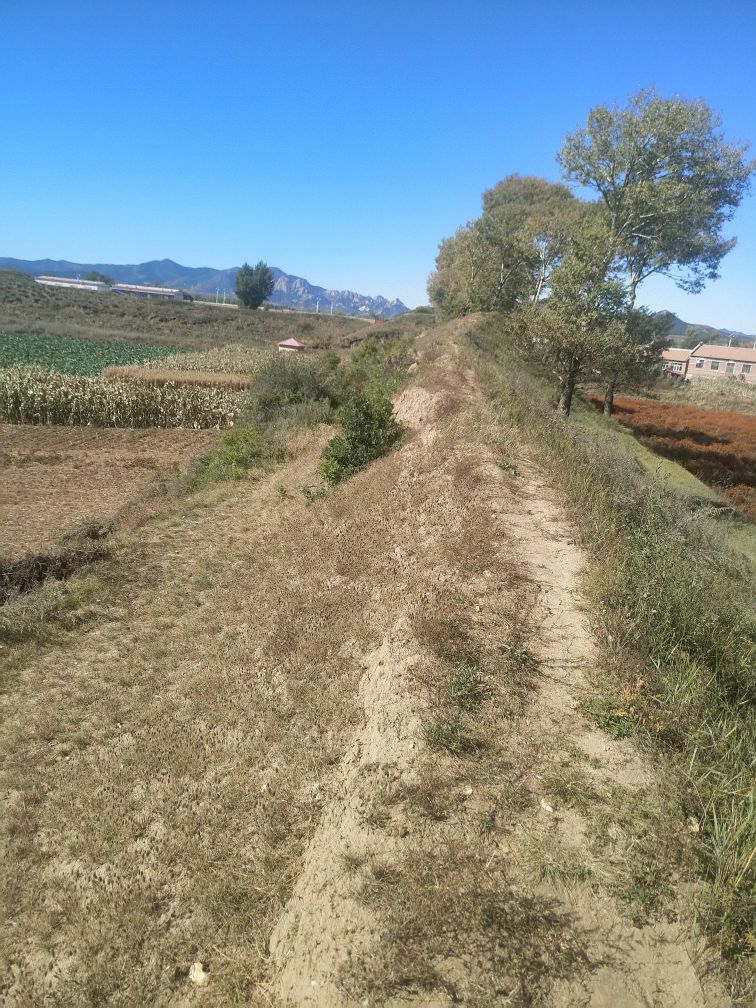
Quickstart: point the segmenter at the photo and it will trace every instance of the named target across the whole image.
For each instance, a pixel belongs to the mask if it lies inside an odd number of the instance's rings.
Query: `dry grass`
[[[308,506],[297,489],[310,483],[327,432],[300,434],[299,455],[268,479],[210,488],[118,545],[117,563],[105,564],[80,591],[96,612],[56,644],[25,645],[15,659],[0,734],[5,779],[3,901],[8,910],[0,934],[0,994],[8,1004],[121,1005],[188,1003],[195,999],[187,971],[197,959],[210,969],[210,987],[200,995],[216,1006],[280,1004],[270,938],[283,918],[296,926],[288,960],[300,958],[308,998],[315,969],[342,985],[342,994],[317,989],[320,1005],[436,999],[478,1006],[538,1004],[560,984],[580,984],[601,962],[601,936],[621,919],[599,904],[599,920],[586,921],[592,892],[563,893],[531,878],[522,838],[546,835],[555,825],[539,803],[554,753],[585,728],[573,707],[561,712],[542,700],[544,671],[532,658],[540,629],[528,615],[537,600],[531,577],[517,556],[508,508],[524,510],[529,498],[515,496],[497,463],[503,442],[482,437],[490,414],[464,384],[455,389],[461,416],[416,396],[429,422],[395,452]],[[423,742],[423,725],[447,709],[460,715],[464,747],[434,749]],[[668,960],[655,949],[650,991]],[[570,989],[561,1002],[578,1004],[585,993]],[[329,959],[333,934],[348,936]],[[626,932],[616,946],[624,956]]]
[[[27,551],[41,552],[52,547],[64,535],[83,521],[109,518],[157,479],[169,478],[196,456],[210,452],[220,441],[223,432],[149,429],[131,430],[35,426],[0,425],[0,555],[19,556]]]
[[[691,405],[714,409],[756,414],[756,385],[743,382],[733,379],[701,379],[694,376],[688,381],[681,381],[673,379],[660,379],[649,393],[653,398],[672,403],[686,403]]]
[[[388,940],[374,958],[356,962],[343,981],[348,994],[377,1006],[395,997],[410,1001],[418,997],[435,997],[435,1003],[461,1003],[472,1006],[533,1005],[560,979],[572,978],[589,968],[583,941],[567,908],[557,899],[529,892],[510,877],[502,860],[493,858],[481,841],[465,843],[449,842],[409,854],[398,871],[389,872],[377,861],[362,886],[361,897],[380,915]]]
[[[67,1005],[156,1003],[166,992],[186,989],[188,967],[196,958],[212,961],[215,1003],[247,1003],[265,967],[264,938],[281,908],[313,814],[309,784],[330,764],[341,733],[350,720],[353,667],[332,651],[333,637],[349,640],[351,615],[338,596],[286,582],[280,576],[303,546],[315,571],[327,563],[313,533],[319,521],[294,501],[304,538],[293,545],[280,535],[279,501],[271,483],[210,490],[203,499],[177,505],[171,518],[143,530],[114,566],[101,571],[95,597],[100,616],[46,652],[33,648],[10,697],[11,709],[25,712],[23,729],[11,718],[2,730],[5,782],[15,797],[6,808],[3,895],[10,925],[2,944],[7,957],[0,985],[8,1003],[38,1003],[47,995]],[[307,636],[289,637],[289,627],[298,610],[307,617]],[[306,674],[314,661],[327,670],[322,683]]]
[[[155,302],[111,294],[96,294],[42,286],[23,274],[11,271],[0,271],[0,331],[47,334],[55,336],[153,342],[204,350],[230,343],[262,348],[292,336],[324,346],[335,345],[354,334],[359,335],[370,328],[363,320],[343,316],[313,315],[272,311],[225,311],[216,307],[187,302]]]
[[[703,408],[686,404],[660,403],[649,400],[617,397],[615,401],[615,420],[631,428],[641,442],[660,455],[678,462],[708,485],[715,486],[752,520],[756,519],[756,417],[745,413]],[[600,408],[601,400],[594,396],[593,403]]]
[[[160,366],[183,371],[187,370],[217,373],[238,373],[246,376],[254,374],[271,355],[277,354],[276,348],[271,346],[253,347],[237,344],[228,344],[203,351],[169,354],[160,359]],[[148,366],[148,361],[143,366]]]

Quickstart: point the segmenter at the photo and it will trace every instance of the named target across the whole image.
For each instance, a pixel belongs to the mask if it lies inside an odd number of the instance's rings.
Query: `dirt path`
[[[477,455],[477,495],[487,501],[497,525],[491,524],[492,539],[504,524],[508,540],[497,571],[493,553],[486,561],[485,597],[477,597],[468,571],[465,602],[477,617],[490,600],[492,579],[508,579],[513,558],[520,567],[519,577],[531,586],[531,645],[540,670],[521,725],[509,726],[512,753],[520,753],[536,735],[525,777],[530,799],[528,813],[513,826],[510,851],[522,884],[522,867],[534,845],[568,853],[578,864],[598,865],[592,850],[591,818],[548,792],[549,771],[564,771],[577,762],[576,783],[594,794],[592,780],[620,787],[643,804],[652,785],[652,773],[629,744],[614,742],[587,724],[578,708],[591,690],[587,674],[595,663],[595,646],[585,616],[580,583],[585,560],[546,484],[518,446],[517,480],[508,482],[480,444],[447,437],[458,411],[485,413],[472,373],[461,365],[458,343],[434,347],[429,389],[422,380],[401,395],[396,413],[416,434],[411,448],[402,453],[405,476],[438,480],[460,460],[455,454]],[[356,988],[344,983],[353,960],[381,960],[382,922],[334,852],[347,852],[355,865],[375,860],[397,864],[433,840],[433,830],[411,828],[411,815],[399,816],[402,826],[376,834],[364,822],[365,808],[387,787],[404,794],[418,781],[427,750],[422,731],[423,705],[427,722],[429,703],[417,689],[418,671],[429,658],[409,631],[416,612],[408,611],[400,629],[366,660],[361,692],[364,718],[342,762],[292,896],[271,940],[273,959],[278,968],[274,992],[286,1004],[322,1006],[353,1003],[452,1004],[470,995],[469,978],[453,977],[457,965],[436,957],[436,989],[419,990],[410,980],[403,991],[364,983]],[[529,1003],[536,990],[545,1003],[626,1006],[664,1005],[695,1006],[727,1002],[718,992],[706,999],[694,965],[695,950],[681,925],[657,921],[638,927],[580,873],[564,886],[529,876],[534,891],[559,903],[569,913],[571,934],[579,941],[581,966],[572,976],[559,975],[508,991],[507,1003]],[[438,437],[445,440],[444,466],[427,457]],[[454,832],[462,836],[468,828],[462,817],[442,840],[448,845]],[[463,572],[450,563],[451,580],[459,587]],[[521,764],[513,776],[524,786]],[[585,776],[581,763],[590,764],[590,779]],[[397,899],[414,898],[410,890]]]
[[[579,713],[594,654],[578,588],[583,559],[542,478],[509,431],[499,431],[460,350],[469,321],[435,329],[419,340],[421,369],[398,403],[398,414],[413,433],[399,449],[308,508],[299,488],[311,482],[323,435],[304,438],[295,459],[269,479],[212,490],[126,540],[115,564],[103,566],[93,587],[96,615],[59,644],[35,650],[15,663],[3,696],[4,850],[1,994],[8,1005],[477,1005],[721,1005],[727,1001],[701,989],[683,928],[649,906],[638,907],[636,869],[654,823],[654,776],[628,744],[611,742]]]

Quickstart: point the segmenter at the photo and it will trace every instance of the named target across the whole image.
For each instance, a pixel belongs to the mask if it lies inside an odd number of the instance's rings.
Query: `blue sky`
[[[320,284],[422,303],[439,241],[479,213],[480,193],[511,172],[559,178],[554,156],[565,133],[582,123],[591,105],[620,101],[642,86],[704,99],[722,114],[726,134],[756,146],[756,0],[638,0],[631,4],[550,0],[532,3],[487,0],[288,3],[180,0],[21,3],[0,0],[0,79],[3,95],[3,144],[0,159],[0,256],[131,263],[167,256],[187,265],[225,267],[261,259]],[[743,203],[731,225],[740,242],[723,265],[722,278],[698,296],[685,295],[666,281],[649,281],[640,299],[654,308],[669,307],[687,320],[756,332],[756,194]]]

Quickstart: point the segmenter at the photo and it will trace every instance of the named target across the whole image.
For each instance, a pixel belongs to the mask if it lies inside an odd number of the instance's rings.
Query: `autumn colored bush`
[[[679,463],[704,482],[720,490],[734,505],[751,519],[756,521],[756,416],[743,413],[709,409],[693,406],[622,397],[615,399],[616,420],[631,428],[641,442],[654,451]],[[593,396],[591,400],[599,409],[603,404],[603,400]]]

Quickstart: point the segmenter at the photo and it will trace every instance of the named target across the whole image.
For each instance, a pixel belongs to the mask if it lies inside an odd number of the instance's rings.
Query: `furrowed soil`
[[[0,992],[7,1005],[424,1005],[720,1006],[731,1003],[706,973],[710,961],[690,925],[681,864],[665,847],[686,834],[662,806],[656,773],[629,741],[612,741],[584,719],[579,706],[591,694],[596,656],[579,584],[584,559],[551,491],[513,432],[497,426],[463,348],[474,318],[433,329],[417,340],[420,368],[396,405],[409,434],[397,450],[308,507],[299,488],[310,485],[327,430],[299,436],[289,462],[270,477],[208,489],[121,541],[116,556],[95,571],[96,616],[52,643],[25,645],[14,658],[3,695],[4,827]]]
[[[130,430],[0,424],[0,556],[13,557],[50,548],[83,521],[107,518],[125,505],[158,476],[169,476],[185,466],[191,458],[211,451],[223,436],[223,432],[150,429]]]

